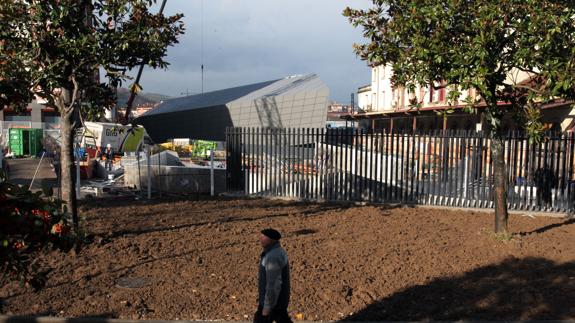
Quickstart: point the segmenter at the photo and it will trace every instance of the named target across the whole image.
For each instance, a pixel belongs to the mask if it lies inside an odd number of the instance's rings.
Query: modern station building
[[[135,123],[143,125],[154,142],[159,143],[178,138],[183,138],[218,141],[225,141],[225,132],[227,127],[306,128],[324,128],[326,123],[329,90],[325,83],[315,74],[296,76],[226,89],[207,93],[171,99],[165,101],[159,106],[136,119]]]

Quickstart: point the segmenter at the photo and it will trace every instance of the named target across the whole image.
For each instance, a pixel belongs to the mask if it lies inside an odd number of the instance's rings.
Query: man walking
[[[273,322],[282,323],[293,323],[287,311],[290,295],[290,282],[289,263],[287,255],[285,251],[280,244],[281,234],[277,231],[273,229],[266,229],[261,231],[260,242],[263,249],[260,260],[259,267],[259,306],[254,318],[254,323],[269,323]]]
[[[105,163],[105,167],[108,172],[112,171],[112,170],[114,155],[113,148],[112,150],[111,144],[107,144],[106,149],[104,153],[104,155],[106,158]]]

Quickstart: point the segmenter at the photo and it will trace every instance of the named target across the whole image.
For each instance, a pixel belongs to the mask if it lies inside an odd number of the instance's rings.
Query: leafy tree
[[[46,100],[50,106],[55,107],[61,116],[61,161],[62,197],[72,214],[74,229],[78,230],[77,204],[74,187],[74,168],[73,147],[75,130],[80,126],[81,118],[96,118],[113,105],[115,100],[112,88],[127,80],[126,72],[144,62],[154,68],[166,68],[168,64],[165,59],[167,48],[177,43],[184,29],[180,14],[168,17],[150,12],[150,8],[156,0],[13,0],[0,2],[0,108],[7,106],[22,110],[34,97]],[[109,84],[99,83],[98,71],[104,69]]]
[[[533,142],[542,139],[542,125],[538,120],[540,106],[557,97],[573,98],[575,79],[575,1],[561,0],[373,0],[373,7],[367,10],[346,9],[344,13],[353,25],[362,27],[368,43],[354,46],[356,52],[361,58],[377,64],[390,64],[395,72],[391,80],[395,86],[402,86],[413,92],[417,85],[444,84],[452,90],[447,97],[452,102],[460,97],[461,92],[472,88],[477,90],[479,99],[466,101],[466,110],[471,111],[482,105],[489,127],[488,132],[491,139],[491,149],[494,162],[494,178],[495,232],[507,234],[508,227],[507,197],[502,120],[508,112],[520,117]],[[508,108],[502,108],[500,103],[505,103]],[[528,78],[519,78],[520,73]]]

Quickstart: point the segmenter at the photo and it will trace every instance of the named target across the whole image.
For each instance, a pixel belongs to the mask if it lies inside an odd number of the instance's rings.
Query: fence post
[[[137,164],[138,170],[138,182],[139,188],[138,186],[139,192],[138,194],[141,196],[142,192],[142,181],[141,177],[140,160],[140,152],[139,147],[136,151]]]
[[[161,179],[162,181],[161,174],[161,151],[159,151],[158,156],[158,176],[157,174],[158,182],[158,191],[160,198],[162,195],[162,189],[161,184],[162,186]]]
[[[243,180],[244,195],[247,195],[248,189],[248,161],[249,153],[248,151],[249,147],[247,143],[247,139],[246,128],[241,128],[241,132],[242,152],[241,164]]]
[[[80,163],[79,144],[76,144],[75,148],[76,166],[76,195],[79,200],[81,192],[81,186],[80,188],[81,183],[80,174]],[[110,162],[113,166],[112,161],[110,161]]]
[[[464,162],[464,175],[463,194],[463,198],[466,199],[467,199],[467,194],[468,188],[467,190],[468,184],[468,159],[467,152],[465,153]]]
[[[215,194],[214,190],[215,192],[214,186],[215,188],[214,177],[214,152],[212,147],[210,150],[210,178],[211,190],[210,190],[212,198]]]
[[[151,166],[151,147],[149,146],[148,145],[146,149],[147,163],[147,199],[150,200],[151,198],[152,183],[151,176],[151,171],[152,173]]]

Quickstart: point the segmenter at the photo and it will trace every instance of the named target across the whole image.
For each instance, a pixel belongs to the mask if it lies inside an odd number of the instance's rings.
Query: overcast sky
[[[177,45],[168,50],[168,60],[171,64],[167,70],[144,70],[141,83],[145,91],[177,96],[187,91],[192,94],[201,92],[202,30],[203,34],[204,92],[275,79],[298,74],[317,73],[330,89],[332,99],[345,103],[350,102],[350,94],[359,87],[370,83],[370,68],[353,53],[352,46],[353,42],[362,42],[361,30],[354,28],[341,13],[346,6],[357,8],[368,8],[371,2],[366,0],[167,0],[166,15],[181,12],[185,15],[186,33]]]

